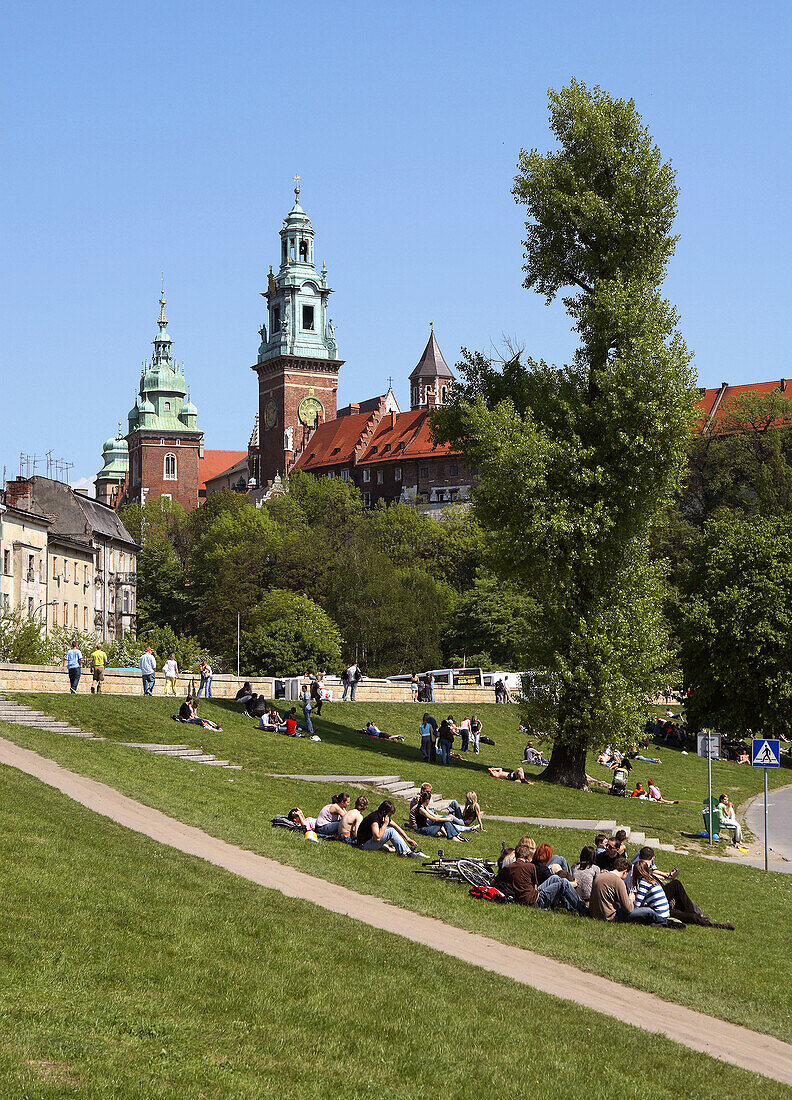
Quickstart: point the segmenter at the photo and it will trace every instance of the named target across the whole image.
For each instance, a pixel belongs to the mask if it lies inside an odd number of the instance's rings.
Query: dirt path
[[[700,1013],[534,953],[469,932],[323,880],[218,839],[125,796],[109,786],[68,771],[51,760],[0,738],[0,764],[10,765],[50,785],[86,807],[159,842],[198,857],[267,888],[298,898],[437,950],[474,965],[650,1031],[664,1035],[692,1049],[792,1086],[792,1046],[779,1040]]]

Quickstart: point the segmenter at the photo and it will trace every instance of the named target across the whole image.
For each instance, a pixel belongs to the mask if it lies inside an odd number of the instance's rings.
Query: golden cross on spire
[[[293,177],[295,184],[294,192],[296,197],[298,197],[300,192],[300,186],[301,178],[299,174],[297,174]]]

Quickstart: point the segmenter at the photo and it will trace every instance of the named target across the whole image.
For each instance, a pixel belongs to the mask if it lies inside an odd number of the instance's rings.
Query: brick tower
[[[268,305],[268,321],[260,329],[261,342],[257,362],[253,367],[259,379],[259,480],[263,487],[277,476],[285,477],[304,448],[313,430],[320,422],[336,419],[338,370],[344,364],[338,357],[332,321],[327,312],[330,289],[327,285],[325,265],[317,274],[314,257],[314,230],[299,202],[299,178],[295,176],[295,202],[280,231],[281,244],[279,272],[274,276],[270,267],[267,292],[263,293]]]
[[[172,341],[167,331],[164,286],[160,300],[161,307],[152,360],[143,362],[138,396],[128,416],[129,431],[127,437],[129,461],[129,472],[124,501],[142,503],[155,497],[166,497],[181,504],[187,511],[197,507],[199,486],[199,459],[203,453],[203,434],[197,427],[197,410],[190,400],[186,385],[183,367],[175,362],[172,352]]]

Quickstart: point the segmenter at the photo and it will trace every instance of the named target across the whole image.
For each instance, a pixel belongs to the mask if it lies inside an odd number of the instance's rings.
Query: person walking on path
[[[202,691],[207,699],[212,698],[212,682],[213,672],[211,664],[208,661],[202,660],[199,665],[200,681],[195,698],[201,697]]]
[[[163,666],[162,672],[165,678],[165,685],[164,694],[166,695],[170,692],[175,698],[176,694],[176,684],[179,673],[177,662],[173,652]]]
[[[67,672],[70,684],[70,693],[77,693],[78,686],[80,679],[83,660],[83,655],[74,640],[70,649],[64,654],[63,664],[64,668]]]
[[[91,654],[91,665],[93,681],[91,688],[91,693],[101,693],[105,670],[108,658],[104,650],[101,642],[99,642],[96,648]]]
[[[470,745],[472,746],[474,753],[478,755],[480,751],[480,737],[482,730],[482,725],[475,714],[471,716],[470,723]]]
[[[310,681],[310,695],[312,704],[315,708],[317,717],[321,717],[321,711],[323,700],[322,694],[323,690],[323,673],[319,672],[315,678]]]
[[[147,647],[140,660],[140,667],[142,676],[143,690],[144,695],[153,696],[156,677],[156,660],[153,655],[151,647]]]
[[[362,677],[361,671],[357,662],[352,662],[345,671],[347,677],[344,686],[343,700],[347,699],[347,690],[350,690],[350,697],[351,701],[355,701],[357,686]]]
[[[417,673],[413,670],[410,681],[411,693],[411,701],[417,701],[419,692],[419,681]]]

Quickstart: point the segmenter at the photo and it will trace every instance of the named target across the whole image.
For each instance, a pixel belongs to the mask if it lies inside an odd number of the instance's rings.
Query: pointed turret
[[[449,392],[455,378],[445,361],[434,334],[433,322],[430,322],[430,336],[421,358],[409,377],[411,388],[411,408],[415,409],[428,406],[444,405],[447,401]]]
[[[263,292],[269,307],[269,338],[265,339],[267,326],[262,326],[262,340],[257,361],[262,364],[283,354],[316,359],[338,359],[338,354],[332,325],[327,315],[327,303],[331,291],[327,284],[325,266],[317,273],[314,255],[314,231],[310,220],[300,204],[300,177],[295,175],[294,202],[281,227],[280,266],[277,276],[270,273],[267,292]]]

